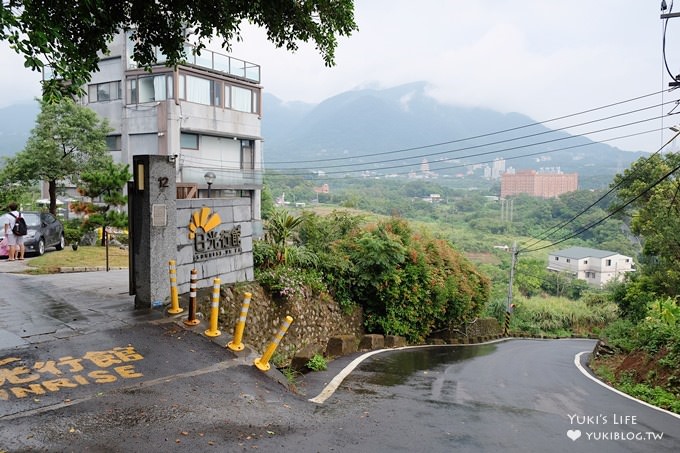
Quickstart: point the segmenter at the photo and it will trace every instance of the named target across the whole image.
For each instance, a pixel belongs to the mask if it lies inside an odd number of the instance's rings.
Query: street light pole
[[[209,171],[204,174],[204,178],[207,184],[208,188],[208,193],[207,197],[211,199],[211,186],[215,180],[216,176],[213,172]]]

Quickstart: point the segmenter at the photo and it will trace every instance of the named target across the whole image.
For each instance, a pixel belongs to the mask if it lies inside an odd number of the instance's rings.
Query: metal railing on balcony
[[[260,84],[260,66],[250,62],[236,58],[207,49],[202,49],[200,55],[194,54],[194,46],[190,44],[186,43],[184,47],[185,56],[184,63],[194,65],[217,71],[251,82]],[[133,43],[130,41],[128,47],[128,69],[134,69],[138,68],[137,63],[131,59]],[[156,60],[158,64],[164,64],[166,60],[165,55],[157,49],[156,56]]]
[[[260,66],[249,62],[212,51],[203,49],[200,56],[193,53],[193,46],[185,45],[186,63],[191,64],[218,71],[256,83],[260,84]]]

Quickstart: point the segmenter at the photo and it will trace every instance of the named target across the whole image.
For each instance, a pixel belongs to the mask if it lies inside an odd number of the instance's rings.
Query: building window
[[[566,260],[567,263],[570,263],[570,259],[568,257]]]
[[[186,99],[187,101],[205,105],[211,105],[211,97],[212,81],[208,79],[187,75],[186,74],[185,79],[186,86],[185,91]]]
[[[218,107],[223,105],[221,99],[223,91],[222,84],[222,83],[218,81],[212,81],[212,86],[211,88],[213,100],[213,105]]]
[[[588,264],[588,260],[583,260],[585,261],[582,263],[587,265]]]
[[[555,257],[555,261],[559,261],[559,257]]]
[[[610,266],[612,265],[612,261],[611,259],[607,259],[606,262],[606,266]]]
[[[88,85],[88,96],[90,104],[91,103],[108,101],[122,99],[121,83],[119,80],[110,82]]]
[[[121,144],[121,135],[111,135],[106,137],[107,150],[110,151],[119,151],[122,149]]]
[[[195,150],[199,149],[199,145],[198,134],[186,133],[182,132],[180,136],[180,147],[186,149],[195,149]]]
[[[241,140],[241,168],[249,170],[254,168],[254,140]]]
[[[251,90],[239,87],[233,86],[231,88],[231,108],[238,111],[246,112],[251,113],[254,111],[253,106],[253,96]]]
[[[132,77],[127,79],[127,100],[128,104],[132,104],[153,102],[165,100],[172,97],[172,75],[162,74],[163,75]]]

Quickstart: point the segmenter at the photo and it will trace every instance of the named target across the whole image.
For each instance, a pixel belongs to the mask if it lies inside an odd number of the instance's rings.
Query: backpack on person
[[[20,211],[17,216],[10,212],[10,215],[15,218],[15,223],[12,229],[12,233],[16,236],[22,236],[26,235],[28,231],[26,222],[24,218],[22,217]]]

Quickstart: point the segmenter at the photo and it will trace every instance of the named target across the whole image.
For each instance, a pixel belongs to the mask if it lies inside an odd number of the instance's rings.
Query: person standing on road
[[[8,204],[9,212],[3,216],[4,230],[5,237],[7,238],[9,248],[8,259],[10,261],[14,261],[15,259],[24,260],[25,247],[24,246],[24,237],[15,235],[12,231],[17,218],[20,214],[18,211],[18,206],[16,202],[12,202]]]

